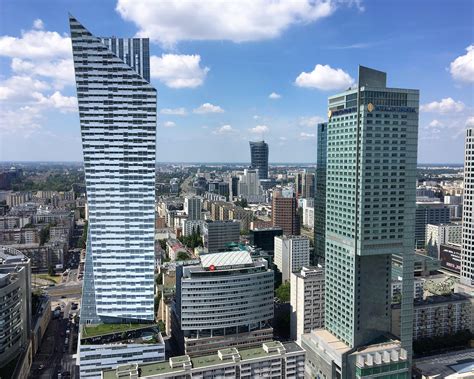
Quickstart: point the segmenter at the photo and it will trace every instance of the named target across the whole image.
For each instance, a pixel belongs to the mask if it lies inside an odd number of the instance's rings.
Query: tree
[[[180,261],[184,261],[189,259],[189,255],[187,253],[183,252],[179,252],[177,255],[177,259],[176,260]]]
[[[50,235],[50,225],[48,224],[40,230],[39,236],[40,238],[40,244],[41,246],[45,244],[49,239]]]
[[[55,276],[55,271],[52,265],[51,264],[48,268],[48,275],[51,276]]]
[[[285,303],[290,301],[290,283],[291,282],[287,281],[283,283],[275,290],[275,294],[276,296],[280,301]]]

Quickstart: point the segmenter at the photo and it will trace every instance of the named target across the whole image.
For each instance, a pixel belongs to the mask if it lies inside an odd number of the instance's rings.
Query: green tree
[[[180,261],[184,261],[189,259],[190,258],[188,254],[184,252],[179,252],[177,256],[177,260]]]
[[[40,238],[40,243],[41,247],[43,245],[49,240],[50,236],[50,224],[48,224],[40,230],[39,236]]]
[[[52,265],[51,264],[48,268],[48,275],[51,276],[55,276],[55,271]]]
[[[283,283],[275,290],[275,296],[282,302],[289,302],[290,300],[290,283],[291,282],[287,281]]]

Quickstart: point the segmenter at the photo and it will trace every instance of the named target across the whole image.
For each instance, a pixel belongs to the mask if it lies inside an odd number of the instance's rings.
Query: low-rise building
[[[104,371],[102,375],[103,379],[129,378],[133,379],[144,378],[148,379],[175,378],[222,378],[226,377],[246,379],[261,378],[272,378],[276,379],[287,378],[304,379],[304,371],[305,351],[295,343],[282,343],[277,341],[263,343],[261,347],[249,348],[229,348],[221,349],[215,354],[192,358],[187,355],[170,358],[168,362],[119,366],[117,369]]]
[[[473,298],[460,292],[445,296],[441,295],[429,296],[425,299],[421,299],[415,300],[414,307],[413,340],[433,337],[437,337],[454,334],[467,329],[472,330],[473,314]],[[400,330],[401,308],[399,304],[392,304],[392,333],[396,336],[400,336]]]
[[[114,369],[118,366],[130,363],[142,363],[160,361],[165,360],[165,345],[157,326],[146,324],[103,324],[91,326],[81,326],[79,352],[78,357],[80,365],[80,378],[92,378],[96,379],[101,378],[101,372],[104,370]]]

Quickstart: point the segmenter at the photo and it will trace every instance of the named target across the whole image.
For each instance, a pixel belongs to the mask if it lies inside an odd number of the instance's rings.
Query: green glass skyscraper
[[[325,320],[325,329],[318,338],[323,350],[338,343],[333,356],[339,355],[339,359],[332,359],[332,367],[323,369],[331,377],[353,378],[364,377],[365,369],[376,360],[389,375],[394,373],[401,378],[407,377],[411,353],[413,320],[413,249],[419,96],[418,90],[386,88],[386,73],[360,66],[359,71],[359,82],[357,86],[337,95],[329,97],[328,105],[326,183],[325,265],[326,269]],[[391,327],[391,266],[392,254],[403,255],[403,284],[401,342],[389,338]],[[401,365],[391,366],[395,358],[389,358],[393,351]]]
[[[326,183],[327,149],[327,123],[320,123],[317,127],[317,160],[316,183],[316,189],[314,205],[314,234],[315,256],[316,263],[322,263],[324,259],[325,245],[326,206]]]

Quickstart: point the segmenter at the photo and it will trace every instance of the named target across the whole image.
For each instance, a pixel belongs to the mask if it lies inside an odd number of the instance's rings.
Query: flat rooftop
[[[450,352],[443,354],[426,357],[414,360],[414,364],[419,371],[425,376],[430,376],[442,378],[456,373],[461,374],[470,373],[474,376],[474,348],[455,352]]]
[[[233,363],[233,359],[221,359],[218,353],[215,354],[192,358],[188,358],[188,356],[183,356],[173,357],[168,361],[145,364],[139,364],[138,366],[141,370],[141,377],[182,372],[183,368],[182,363],[186,362],[190,359],[193,368],[200,368],[213,366],[226,363]],[[276,350],[271,349],[282,346],[278,341],[275,341],[266,343],[271,350],[267,353],[262,346],[260,347],[244,349],[228,348],[219,350],[223,356],[227,357],[231,354],[239,354],[241,358],[241,362],[243,361],[273,356],[278,356],[281,354]],[[300,346],[293,342],[282,344],[287,353],[305,352]],[[116,379],[116,369],[103,371],[103,379]],[[170,362],[173,359],[173,364],[177,364],[177,367],[171,367]]]

